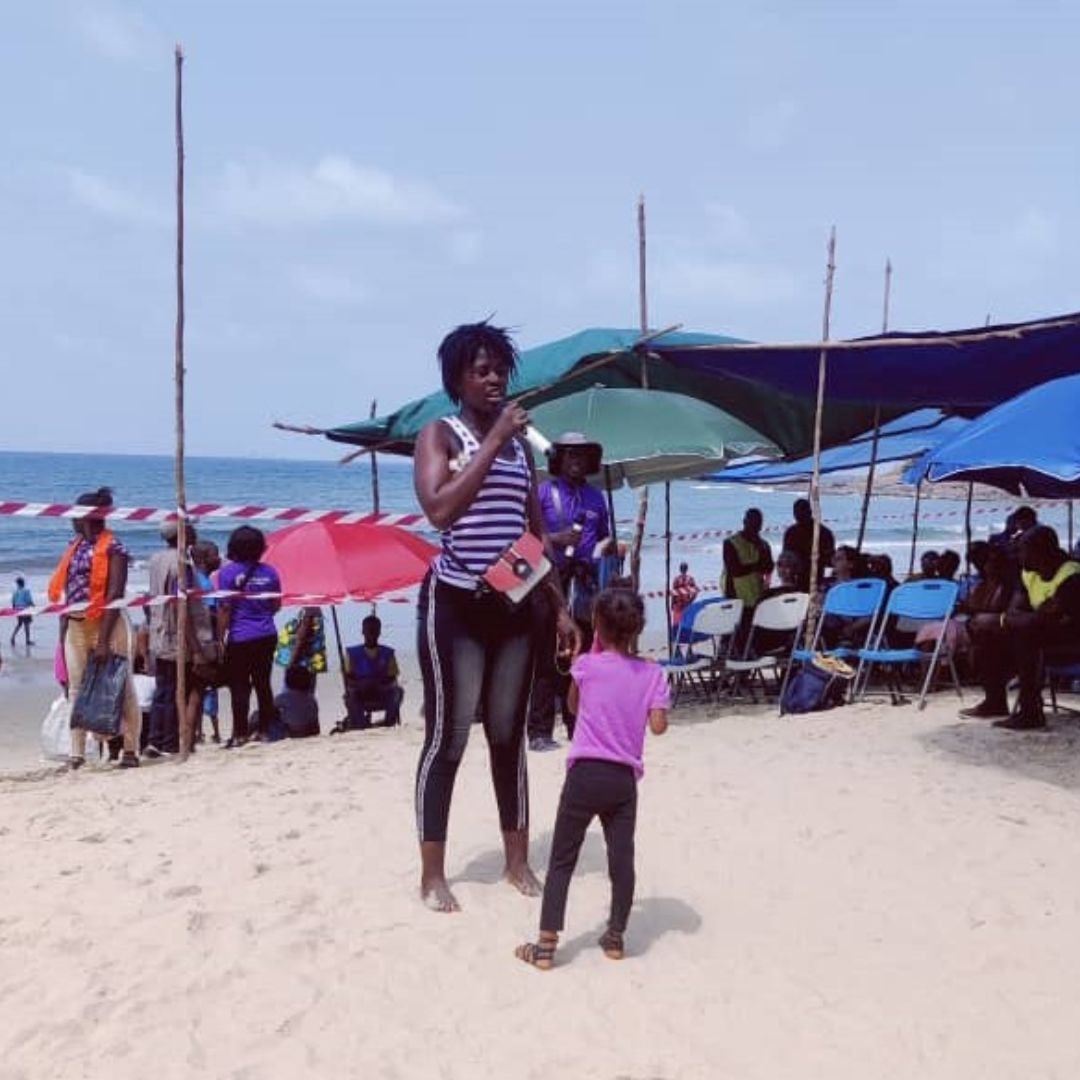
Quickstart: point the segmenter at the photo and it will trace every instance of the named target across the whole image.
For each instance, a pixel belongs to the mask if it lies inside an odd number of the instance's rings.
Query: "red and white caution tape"
[[[412,599],[408,596],[399,594],[388,596],[373,597],[368,595],[348,593],[287,593],[265,592],[258,593],[229,590],[193,590],[186,594],[190,598],[200,598],[210,600],[227,600],[238,596],[253,600],[266,599],[280,600],[282,607],[315,606],[333,606],[351,602],[366,603],[408,603]],[[8,607],[0,608],[0,617],[52,615],[84,615],[90,607],[89,601],[73,603],[54,603],[21,608]],[[177,601],[176,595],[167,594],[154,596],[147,592],[109,602],[102,607],[109,610],[134,609],[162,606]]]
[[[324,510],[296,507],[287,508],[252,505],[231,505],[215,503],[203,503],[187,507],[187,518],[201,520],[234,519],[252,521],[278,521],[288,523],[329,522],[347,524],[391,525],[405,527],[423,526],[427,524],[423,515],[418,513],[402,514],[339,510]],[[177,509],[142,507],[114,507],[106,509],[68,504],[36,503],[14,500],[0,500],[0,516],[32,518],[77,519],[92,515],[103,519],[153,523],[179,520]]]

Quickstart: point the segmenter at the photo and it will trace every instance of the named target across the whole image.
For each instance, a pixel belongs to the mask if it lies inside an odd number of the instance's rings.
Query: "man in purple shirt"
[[[540,484],[538,491],[540,505],[564,591],[582,633],[583,648],[587,650],[591,643],[591,601],[597,590],[598,557],[604,541],[610,537],[610,522],[604,494],[587,482],[587,477],[600,471],[603,447],[580,433],[567,432],[554,441],[549,466],[550,479]],[[557,749],[554,737],[556,698],[562,698],[562,715],[570,736],[573,731],[573,716],[565,703],[569,679],[555,670],[555,612],[545,609],[541,618],[538,614],[536,667],[528,723],[529,746],[534,750]]]

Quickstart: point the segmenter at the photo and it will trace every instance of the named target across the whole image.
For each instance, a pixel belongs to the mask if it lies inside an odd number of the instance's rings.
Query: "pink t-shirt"
[[[654,662],[627,656],[611,651],[579,655],[570,670],[579,690],[579,707],[573,738],[567,757],[568,769],[576,760],[591,759],[611,761],[632,766],[639,780],[644,773],[643,750],[649,710],[669,708],[670,697],[665,674],[662,668]]]

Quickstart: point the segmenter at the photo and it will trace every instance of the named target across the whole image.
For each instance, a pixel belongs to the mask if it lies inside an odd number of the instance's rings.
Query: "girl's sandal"
[[[551,943],[538,941],[520,945],[515,950],[515,957],[541,970],[548,970],[552,968],[556,949],[556,943]]]
[[[621,932],[610,929],[603,934],[598,943],[608,959],[619,960],[624,959],[624,938]]]

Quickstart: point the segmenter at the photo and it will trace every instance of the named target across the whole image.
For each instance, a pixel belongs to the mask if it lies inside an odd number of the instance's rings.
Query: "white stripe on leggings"
[[[435,610],[436,580],[433,574],[429,581],[427,628],[429,654],[432,663],[435,698],[435,723],[432,741],[422,761],[417,783],[417,826],[420,839],[424,840],[424,803],[428,774],[440,747],[444,722],[444,699],[441,667],[439,659],[435,629]]]

